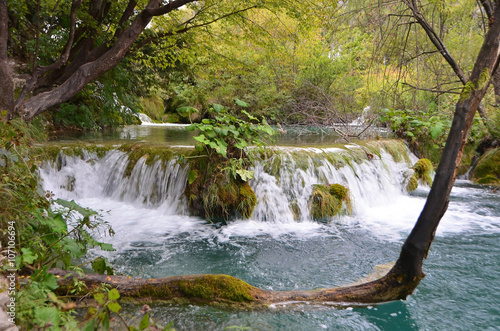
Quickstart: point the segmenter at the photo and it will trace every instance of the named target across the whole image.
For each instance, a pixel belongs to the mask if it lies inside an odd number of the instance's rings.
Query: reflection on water
[[[65,132],[51,136],[51,140],[56,141],[70,141],[75,140],[101,142],[110,141],[117,143],[124,143],[128,141],[136,141],[147,142],[171,145],[195,145],[195,140],[191,138],[196,134],[187,130],[187,125],[168,124],[158,125],[137,125],[127,126],[111,130],[105,130],[89,132]],[[333,127],[328,128],[306,127],[284,127],[280,130],[276,126],[277,134],[269,143],[281,146],[326,146],[338,143],[345,143],[346,141],[336,132],[339,130]],[[375,135],[387,137],[388,133],[382,128],[372,128],[370,135]],[[356,127],[351,127],[351,135],[355,135],[362,128]],[[356,137],[349,137],[350,140],[357,139]]]

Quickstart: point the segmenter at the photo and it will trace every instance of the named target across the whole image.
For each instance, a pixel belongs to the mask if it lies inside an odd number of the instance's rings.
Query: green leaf
[[[439,135],[440,135],[443,130],[443,123],[439,122],[432,127],[431,126],[430,133],[431,137],[433,140],[437,139]]]
[[[106,301],[106,297],[104,293],[98,292],[100,293],[95,293],[93,296],[96,301],[99,305],[104,305],[105,301]]]
[[[33,253],[33,251],[29,248],[21,248],[23,262],[29,264],[31,264],[36,260],[37,256],[37,255]]]
[[[188,175],[188,183],[191,184],[198,178],[198,172],[195,168],[195,170],[189,170]]]
[[[116,251],[116,250],[113,246],[112,244],[104,243],[98,243],[98,245],[102,250],[107,251]]]
[[[69,238],[70,237],[66,237],[61,240],[62,248],[62,250],[65,251],[69,252],[76,258],[82,257],[86,252],[86,248],[84,247],[73,239]]]
[[[112,268],[107,264],[107,260],[105,258],[101,257],[97,258],[92,262],[92,268],[96,273],[101,274],[108,273],[106,274],[111,275],[114,273]]]
[[[248,107],[249,105],[249,104],[239,99],[235,98],[234,101],[238,106],[243,107]]]
[[[199,112],[196,108],[189,106],[182,106],[184,107],[177,108],[177,113],[182,116],[188,116],[193,113],[199,113]]]
[[[120,297],[119,291],[116,289],[111,289],[108,293],[108,299],[111,300],[118,300]]]
[[[81,329],[83,331],[94,331],[96,326],[95,324],[95,320],[93,319],[91,320],[84,325]]]
[[[197,136],[193,137],[195,140],[200,142],[204,144],[207,144],[211,142],[205,137],[206,136],[202,134],[202,135]]]
[[[55,307],[35,307],[34,310],[34,316],[37,324],[41,326],[47,326],[51,325],[54,326],[58,326],[59,324],[59,312],[57,308]]]
[[[246,115],[250,120],[258,120],[258,119],[247,112],[248,111],[242,110],[242,113]]]
[[[99,214],[97,212],[91,209],[82,207],[77,203],[73,200],[69,201],[62,199],[57,199],[56,202],[60,205],[71,210],[74,210],[78,212],[84,217],[86,217]]]
[[[46,288],[52,291],[58,288],[59,287],[56,276],[52,274],[46,274],[42,281],[40,283]]]
[[[149,317],[149,313],[146,313],[145,315],[140,322],[139,326],[140,330],[144,330],[149,327],[150,323]]]
[[[110,311],[111,309],[111,311],[116,313],[120,311],[121,309],[121,305],[116,302],[110,302],[107,306]]]
[[[102,325],[105,331],[110,329],[110,317],[108,312],[107,311],[100,314],[100,317],[102,321]]]
[[[223,106],[219,104],[213,104],[212,109],[213,107],[213,109],[216,113],[220,113],[224,110],[224,106]]]
[[[67,233],[67,224],[65,219],[64,218],[62,214],[56,213],[50,220],[47,225],[49,225],[52,231],[59,234],[63,234]]]
[[[240,176],[241,180],[245,182],[249,180],[254,178],[255,173],[256,172],[243,169],[239,169],[235,172]]]

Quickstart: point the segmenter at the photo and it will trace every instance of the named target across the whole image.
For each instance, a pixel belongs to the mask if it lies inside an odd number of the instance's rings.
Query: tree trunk
[[[7,45],[9,33],[8,30],[8,23],[7,0],[0,0],[0,119],[6,120],[12,118],[14,109],[14,86],[10,69],[7,51]]]

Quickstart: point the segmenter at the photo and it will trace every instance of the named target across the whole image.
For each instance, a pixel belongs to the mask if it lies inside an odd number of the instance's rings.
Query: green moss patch
[[[432,177],[433,166],[430,160],[424,158],[417,161],[413,167],[414,173],[410,178],[406,186],[407,191],[410,192],[414,191],[418,186],[420,184],[426,184],[431,187],[433,182]]]
[[[156,285],[153,284],[149,285],[145,285],[139,289],[139,291],[130,296],[137,297],[149,297],[153,299],[167,300],[172,298],[173,296],[171,291],[168,285],[164,284],[165,285]]]
[[[477,165],[472,172],[471,179],[477,183],[482,184],[495,184],[500,182],[500,148],[496,148],[486,153],[482,156]]]
[[[312,194],[309,202],[312,218],[316,220],[324,220],[342,213],[343,212],[348,213],[352,213],[352,207],[349,192],[347,188],[339,184],[333,184],[331,185],[314,185]]]
[[[124,144],[117,149],[127,153],[129,161],[125,170],[125,176],[129,177],[140,158],[145,158],[146,165],[150,166],[160,160],[164,166],[169,161],[182,155],[185,156],[190,156],[194,151],[180,148],[173,148],[162,145],[157,145],[149,143],[145,144],[139,143],[134,143],[130,144]]]
[[[116,148],[116,146],[107,144],[101,144],[78,142],[73,143],[49,143],[41,145],[35,146],[30,153],[34,153],[42,159],[47,160],[55,161],[60,153],[62,153],[67,156],[72,156],[82,158],[84,155],[84,153],[95,153],[98,158],[102,158],[109,151]]]
[[[165,113],[164,103],[162,98],[158,96],[151,96],[144,98],[140,98],[140,103],[143,109],[143,112],[154,121],[161,122]]]
[[[209,301],[218,300],[226,300],[234,302],[253,301],[251,290],[254,288],[242,280],[226,275],[205,275],[205,276],[191,280],[183,280],[178,283],[179,288],[186,296]]]

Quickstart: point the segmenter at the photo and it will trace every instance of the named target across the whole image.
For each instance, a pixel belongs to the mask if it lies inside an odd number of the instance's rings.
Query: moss
[[[347,188],[339,184],[333,184],[328,187],[328,189],[330,194],[340,200],[344,200],[348,193],[348,192]]]
[[[236,209],[244,218],[248,218],[252,215],[257,203],[257,198],[253,190],[247,182],[240,184],[239,187],[239,199],[240,203],[238,205]]]
[[[77,157],[81,158],[87,153],[95,153],[98,158],[102,158],[109,151],[116,148],[115,146],[111,145],[107,145],[79,142],[74,143],[67,143],[63,144],[59,143],[50,143],[37,146],[32,149],[31,153],[38,156],[44,160],[56,160],[60,152],[61,153],[67,156]]]
[[[411,162],[408,151],[408,148],[404,142],[399,140],[389,140],[387,141],[380,141],[376,142],[379,143],[383,147],[386,152],[390,154],[395,162],[400,162],[404,161],[408,163],[408,164]]]
[[[170,123],[180,123],[180,118],[179,114],[175,113],[168,113],[162,118],[163,122]]]
[[[333,184],[331,185],[313,185],[313,191],[309,201],[312,218],[316,220],[324,220],[339,214],[345,205],[346,212],[351,214],[352,210],[350,196],[347,188],[339,184]]]
[[[497,177],[493,175],[488,175],[486,176],[481,178],[475,181],[478,184],[498,184],[500,183],[500,179]]]
[[[161,97],[157,96],[151,96],[144,98],[140,98],[140,103],[143,109],[143,112],[154,121],[161,121],[163,116],[164,116],[165,111],[163,101]]]
[[[176,148],[172,148],[167,146],[151,144],[134,143],[132,144],[126,144],[119,147],[118,149],[128,154],[128,163],[124,173],[126,177],[130,176],[139,159],[145,158],[145,164],[149,166],[153,165],[156,161],[161,161],[164,167],[167,162],[173,159],[179,155],[189,156],[192,152],[191,150]]]
[[[415,175],[411,176],[406,187],[406,189],[408,192],[412,192],[416,190],[418,186],[418,180]]]
[[[178,283],[179,288],[187,297],[197,298],[209,301],[216,300],[226,300],[236,302],[253,301],[253,297],[251,291],[254,288],[242,280],[226,275],[205,275],[205,276],[191,280],[183,280]]]
[[[474,91],[476,86],[475,85],[472,81],[468,81],[464,86],[462,91],[460,95],[460,101],[463,101],[468,99],[473,91]]]
[[[471,177],[472,180],[479,183],[479,180],[483,179],[484,182],[488,179],[486,179],[488,176],[491,181],[492,177],[500,178],[500,148],[496,148],[491,150],[483,155],[479,161],[477,165],[472,172]]]
[[[131,296],[138,297],[148,297],[167,300],[172,298],[174,296],[173,295],[168,285],[164,284],[165,285],[154,285],[150,284],[152,285],[145,285],[143,286],[135,293]]]
[[[431,187],[433,181],[431,175],[433,170],[433,166],[430,160],[428,159],[423,158],[423,159],[418,160],[413,167],[414,172],[415,170],[415,175],[417,179]]]

